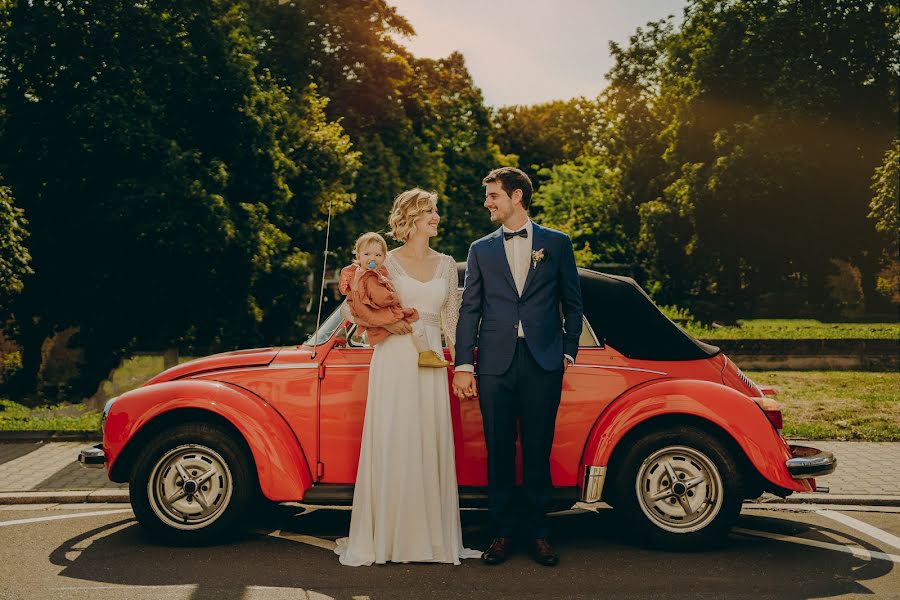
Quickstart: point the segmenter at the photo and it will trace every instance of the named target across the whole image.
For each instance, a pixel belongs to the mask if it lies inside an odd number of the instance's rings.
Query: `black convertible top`
[[[695,360],[707,358],[720,352],[719,348],[692,338],[664,315],[636,282],[628,277],[606,274],[586,269],[579,268],[585,316],[601,342],[609,345],[629,358],[652,360]],[[458,271],[461,287],[464,279],[465,263],[458,263]]]

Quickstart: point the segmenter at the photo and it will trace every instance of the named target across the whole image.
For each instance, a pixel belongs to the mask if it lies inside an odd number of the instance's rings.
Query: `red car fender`
[[[678,380],[669,379],[650,382],[626,392],[612,403],[597,419],[588,438],[582,460],[583,465],[606,466],[616,446],[633,428],[650,419],[661,416],[690,415],[713,423],[731,436],[744,452],[750,462],[766,480],[780,487],[796,491],[812,491],[807,480],[793,480],[784,464],[791,456],[788,446],[775,430],[762,411],[751,399],[737,391],[714,382],[695,380]]]
[[[273,501],[299,500],[312,484],[311,472],[304,453],[295,435],[279,413],[262,399],[246,390],[226,383],[194,380],[178,380],[136,389],[121,396],[112,404],[104,426],[104,449],[107,459],[107,470],[112,473],[116,461],[126,447],[144,427],[165,414],[184,409],[199,409],[222,417],[235,427],[249,447],[255,462],[261,491],[266,498]]]

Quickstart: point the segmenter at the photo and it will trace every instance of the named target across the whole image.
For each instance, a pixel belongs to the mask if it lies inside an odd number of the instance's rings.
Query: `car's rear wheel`
[[[219,541],[240,531],[240,520],[256,494],[256,478],[248,452],[228,431],[212,424],[198,422],[182,424],[161,432],[148,443],[138,456],[130,484],[130,500],[137,519],[154,537],[168,543],[183,545],[200,545]]]
[[[742,501],[740,470],[734,456],[717,438],[702,430],[690,427],[679,427],[671,430],[653,432],[638,440],[625,455],[616,477],[616,508],[624,513],[628,522],[644,540],[656,546],[671,549],[694,549],[714,546],[722,542],[739,514]]]

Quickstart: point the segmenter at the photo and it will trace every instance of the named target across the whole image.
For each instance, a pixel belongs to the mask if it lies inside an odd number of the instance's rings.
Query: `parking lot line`
[[[877,551],[870,551],[864,548],[856,546],[849,546],[838,544],[779,534],[763,531],[740,528],[733,528],[732,532],[742,535],[754,537],[758,537],[793,543],[851,554],[855,556],[866,560],[877,559],[885,560],[900,564],[900,556]]]
[[[21,519],[6,521],[0,521],[0,527],[25,524],[66,519],[114,514],[120,513],[131,512],[131,509],[118,509],[116,510],[95,511],[63,515],[58,515],[25,519]]]
[[[817,513],[828,518],[832,519],[866,534],[895,548],[900,549],[900,538],[869,524],[844,514],[830,510],[818,510]]]

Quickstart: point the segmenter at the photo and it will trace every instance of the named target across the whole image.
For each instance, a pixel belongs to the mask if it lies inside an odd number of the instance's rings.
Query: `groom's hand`
[[[477,385],[473,373],[467,372],[455,371],[452,385],[455,395],[459,398],[471,398],[477,396]]]

